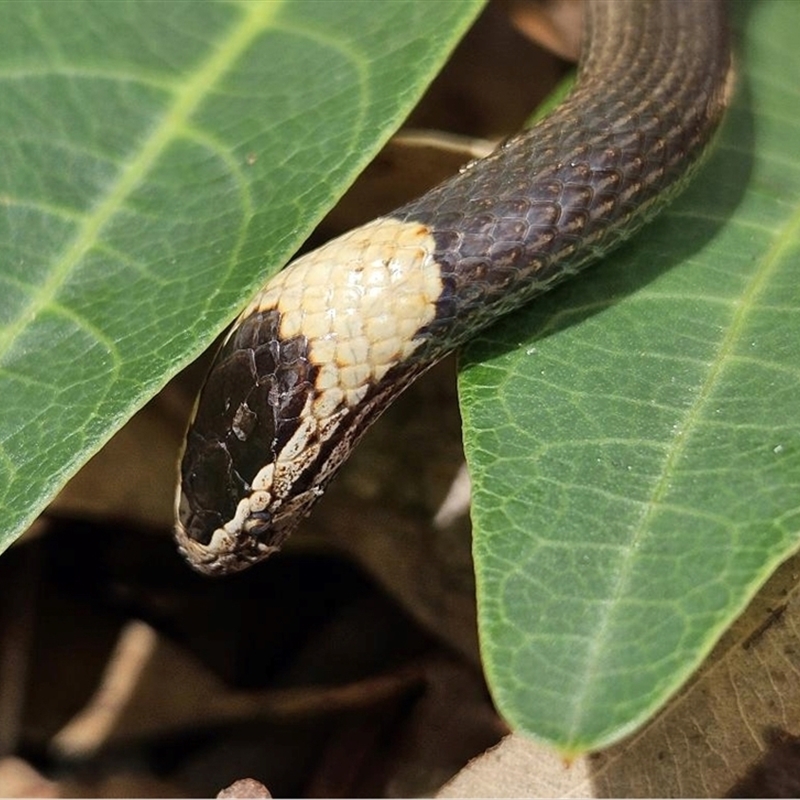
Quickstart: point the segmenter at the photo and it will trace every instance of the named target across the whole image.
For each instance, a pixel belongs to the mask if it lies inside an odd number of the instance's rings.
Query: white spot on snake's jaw
[[[275,463],[278,470],[282,464],[297,460],[302,452],[317,439],[315,435],[319,426],[318,420],[313,415],[310,408],[312,400],[308,398],[299,424],[294,434],[277,454]]]
[[[252,483],[252,489],[255,491],[259,491],[268,490],[272,486],[275,467],[274,463],[269,463],[257,473]]]

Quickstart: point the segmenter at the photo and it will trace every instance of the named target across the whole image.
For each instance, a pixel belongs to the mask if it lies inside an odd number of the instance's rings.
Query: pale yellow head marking
[[[335,408],[335,397],[345,397],[348,405],[361,400],[370,385],[376,383],[393,367],[409,357],[419,344],[414,335],[434,319],[437,301],[442,289],[440,269],[433,257],[436,243],[425,225],[381,218],[348,233],[302,257],[272,279],[243,314],[275,308],[281,315],[280,334],[284,340],[304,335],[309,341],[309,360],[320,367],[315,387],[323,393],[338,387],[344,395],[321,397],[315,410],[324,414]]]

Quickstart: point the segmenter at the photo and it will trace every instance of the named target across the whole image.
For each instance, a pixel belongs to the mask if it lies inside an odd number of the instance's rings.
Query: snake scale
[[[635,232],[683,188],[698,167],[725,113],[733,68],[722,0],[586,0],[582,52],[575,90],[551,115],[422,197],[299,258],[267,283],[232,326],[208,375],[186,438],[176,502],[178,547],[194,568],[210,575],[240,570],[276,551],[315,502],[369,425],[404,388],[437,360],[494,321],[600,257]]]

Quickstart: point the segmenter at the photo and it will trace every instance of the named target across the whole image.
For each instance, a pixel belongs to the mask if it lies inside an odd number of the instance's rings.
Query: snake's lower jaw
[[[179,492],[177,499],[177,522],[175,528],[175,536],[180,553],[196,571],[208,575],[222,575],[243,570],[278,552],[284,542],[311,511],[316,501],[324,493],[321,489],[313,488],[305,492],[292,496],[285,504],[278,501],[270,508],[261,508],[252,502],[252,496],[243,499],[239,506],[239,513],[231,520],[217,527],[213,525],[215,515],[196,510],[183,491]]]
[[[175,536],[179,551],[195,570],[208,576],[224,575],[243,570],[278,552],[281,545],[310,511],[312,503],[308,503],[308,511],[282,516],[276,519],[248,519],[240,530],[229,531],[224,528],[217,528],[206,542],[198,541],[193,535],[191,523],[187,524],[180,518],[176,525]]]

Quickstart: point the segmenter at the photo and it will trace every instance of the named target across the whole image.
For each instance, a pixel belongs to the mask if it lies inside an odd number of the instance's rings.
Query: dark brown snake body
[[[419,199],[308,254],[274,277],[241,315],[225,341],[210,372],[187,437],[177,502],[179,548],[196,569],[213,575],[238,570],[273,553],[311,507],[369,424],[419,373],[493,321],[585,266],[637,231],[689,181],[719,126],[729,96],[731,59],[722,0],[586,0],[584,46],[575,90],[549,117]]]

